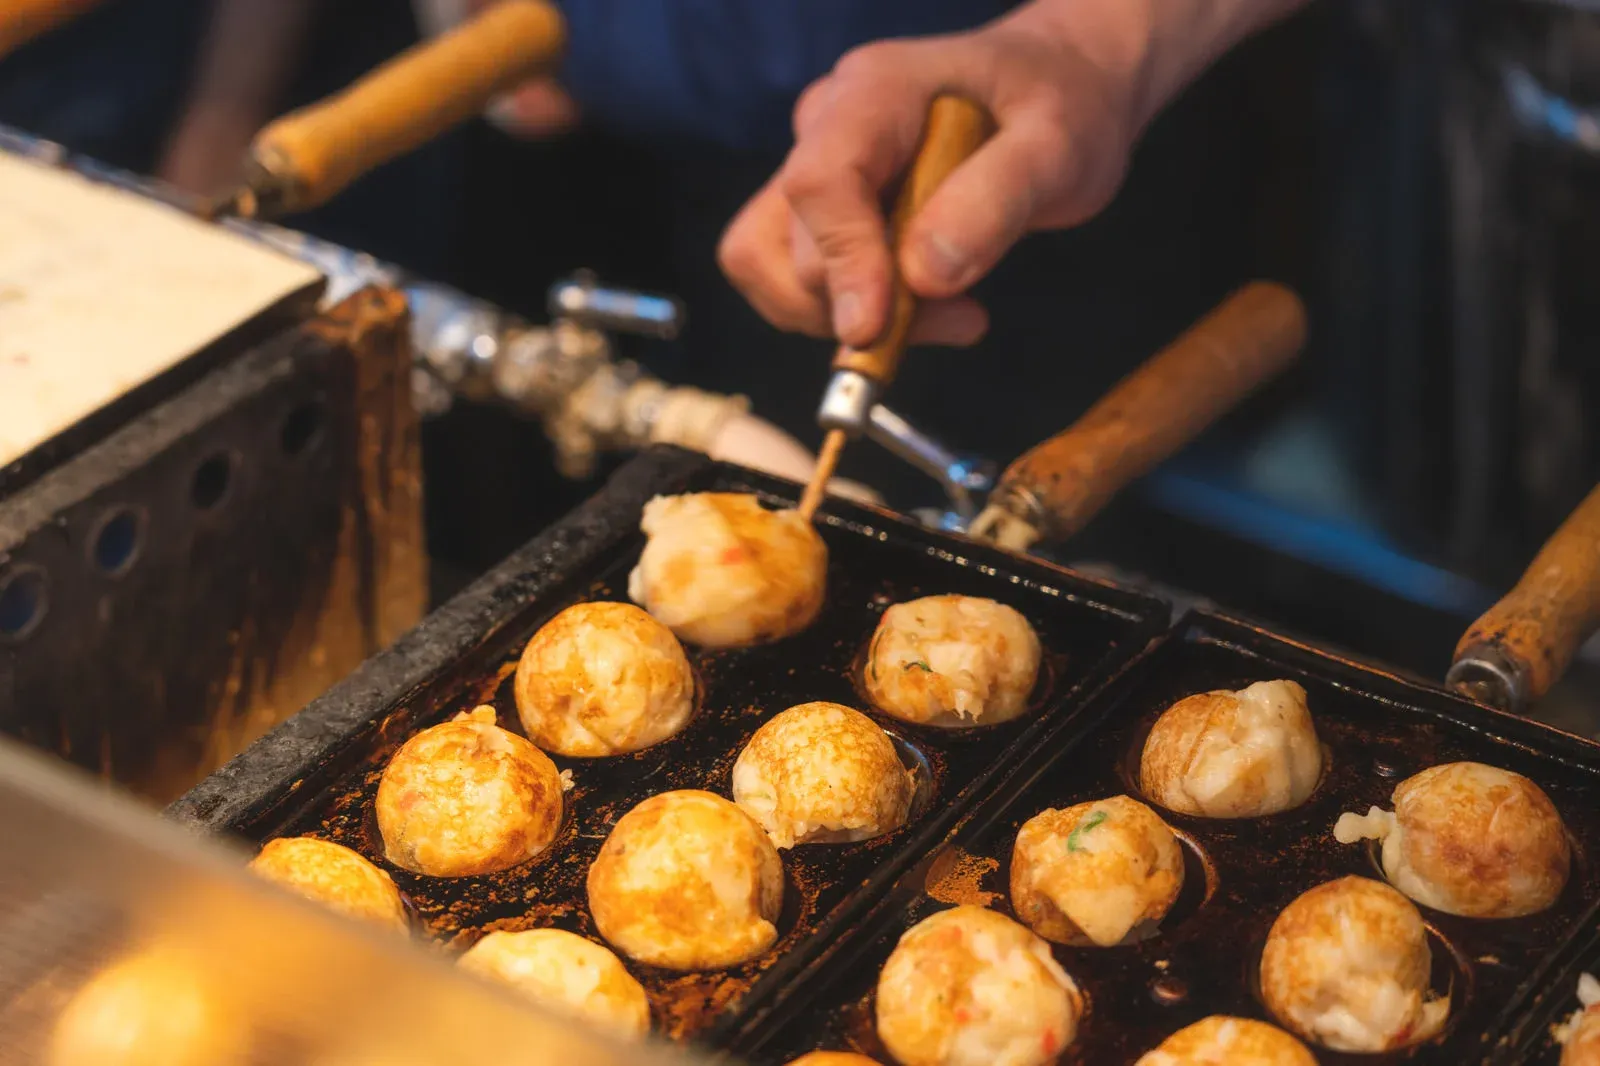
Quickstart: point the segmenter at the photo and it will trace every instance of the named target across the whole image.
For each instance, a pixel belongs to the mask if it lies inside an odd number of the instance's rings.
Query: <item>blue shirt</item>
[[[781,152],[791,140],[790,112],[800,92],[854,46],[880,39],[952,32],[976,27],[1014,7],[1017,0],[558,0],[568,20],[569,44],[561,79],[590,120],[631,138],[676,144],[707,144],[738,152]]]

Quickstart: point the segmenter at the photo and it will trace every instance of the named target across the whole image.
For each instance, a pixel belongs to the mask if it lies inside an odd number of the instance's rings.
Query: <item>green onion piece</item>
[[[1067,848],[1069,852],[1079,852],[1085,850],[1081,843],[1082,835],[1094,829],[1109,819],[1105,811],[1093,811],[1068,835]]]
[[[908,671],[914,668],[920,669],[926,672],[932,672],[931,668],[926,662],[920,661],[910,661],[903,664],[903,669]]]

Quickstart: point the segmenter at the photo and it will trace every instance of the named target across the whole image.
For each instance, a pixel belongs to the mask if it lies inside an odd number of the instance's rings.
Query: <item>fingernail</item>
[[[833,302],[833,324],[836,337],[843,338],[858,332],[862,322],[861,299],[853,292],[846,292],[839,295]]]
[[[935,281],[953,287],[963,282],[967,269],[967,258],[960,249],[937,233],[925,235],[918,243],[917,251],[923,271]]]

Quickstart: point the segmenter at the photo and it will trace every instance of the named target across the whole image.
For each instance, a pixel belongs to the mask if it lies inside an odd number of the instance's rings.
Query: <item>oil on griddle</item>
[[[1256,972],[1270,925],[1300,892],[1347,874],[1383,878],[1374,847],[1336,844],[1331,830],[1340,813],[1390,806],[1395,784],[1432,765],[1464,759],[1487,763],[1527,775],[1548,793],[1570,828],[1574,859],[1568,887],[1552,909],[1525,918],[1475,921],[1420,907],[1429,930],[1434,989],[1452,994],[1451,1021],[1434,1041],[1382,1054],[1345,1054],[1313,1048],[1322,1066],[1408,1062],[1459,1066],[1488,1062],[1554,1066],[1559,1054],[1545,1027],[1524,1026],[1524,1046],[1508,1050],[1501,1039],[1540,982],[1553,980],[1542,964],[1576,933],[1593,929],[1600,896],[1600,746],[1282,641],[1230,620],[1199,617],[1134,666],[1087,709],[1042,741],[1040,754],[979,806],[943,847],[910,871],[864,921],[859,944],[812,975],[782,1024],[744,1033],[732,1045],[754,1063],[778,1064],[815,1049],[855,1050],[891,1063],[876,1035],[873,1014],[876,976],[906,928],[957,902],[988,906],[1014,917],[1009,899],[1011,849],[1021,823],[1040,811],[1125,793],[1140,799],[1137,766],[1145,737],[1163,709],[1192,693],[1287,677],[1303,684],[1329,761],[1316,791],[1301,808],[1260,819],[1214,820],[1161,812],[1185,847],[1185,888],[1154,937],[1111,948],[1053,946],[1054,955],[1083,991],[1087,1003],[1076,1044],[1058,1059],[1060,1066],[1126,1066],[1180,1028],[1213,1013],[1273,1020],[1260,998]],[[1558,1017],[1576,1007],[1571,972],[1548,991]]]
[[[1156,602],[1078,580],[1056,569],[999,555],[870,511],[840,507],[849,518],[823,518],[830,555],[827,600],[819,619],[800,635],[769,645],[729,651],[686,649],[697,673],[700,703],[692,723],[677,736],[641,752],[601,759],[553,758],[574,780],[563,828],[545,855],[498,874],[444,880],[410,873],[385,862],[372,805],[382,770],[400,743],[418,730],[485,702],[497,708],[499,725],[520,733],[511,678],[523,645],[540,624],[574,601],[625,598],[626,580],[644,542],[632,530],[561,592],[527,606],[482,647],[415,692],[400,695],[376,725],[352,736],[343,753],[307,771],[304,780],[247,822],[229,827],[256,840],[308,832],[349,845],[390,872],[414,909],[419,936],[454,954],[490,931],[554,926],[600,940],[585,900],[586,871],[615,821],[640,800],[671,789],[700,788],[729,796],[731,767],[749,736],[774,713],[807,700],[829,700],[866,709],[854,673],[878,619],[890,603],[946,591],[989,596],[1020,609],[1040,634],[1046,656],[1032,711],[1018,721],[961,732],[921,728],[877,716],[919,775],[918,802],[907,825],[885,837],[853,844],[807,844],[782,852],[787,887],[776,945],[747,964],[716,972],[676,973],[623,960],[650,995],[656,1033],[716,1045],[741,1021],[741,1009],[780,994],[792,970],[848,932],[853,917],[944,834],[955,815],[1031,747],[1032,738],[1075,710],[1089,686],[1143,646],[1154,626]],[[694,488],[728,490],[771,487],[736,479],[724,472]]]

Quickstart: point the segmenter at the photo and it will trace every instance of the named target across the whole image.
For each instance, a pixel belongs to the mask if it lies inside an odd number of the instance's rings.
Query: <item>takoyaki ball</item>
[[[525,646],[515,677],[515,695],[519,716],[529,738],[545,750],[568,756],[589,757],[614,755],[647,748],[680,732],[694,712],[695,681],[689,662],[673,633],[641,608],[625,603],[596,602],[575,605],[561,612],[538,631]]]
[[[1205,1018],[1175,1033],[1138,1060],[1135,1066],[1317,1066],[1316,1061],[1307,1048],[1295,1038],[1271,1025],[1255,1020],[1217,1015]]]
[[[1577,996],[1581,1006],[1557,1031],[1556,1035],[1563,1048],[1559,1066],[1600,1066],[1600,983],[1592,974],[1584,973],[1579,978]]]
[[[400,894],[389,875],[352,850],[332,842],[303,836],[269,840],[248,866],[254,873],[344,914],[401,932],[408,929],[408,916]]]
[[[638,564],[629,576],[629,596],[684,640],[712,648],[742,646],[784,638],[808,626],[822,607],[828,552],[816,528],[795,510],[767,510],[753,495],[724,493],[704,493],[655,498],[645,506],[640,527],[648,539]]]
[[[1061,810],[1048,809],[1028,820],[1019,830],[1013,852],[1010,883],[1012,905],[1018,917],[1042,937],[1062,943],[1112,946],[1122,942],[1140,923],[1161,921],[1177,898],[1184,882],[1183,850],[1169,827],[1149,807],[1124,795],[1078,805]]]
[[[650,1028],[650,1010],[645,991],[609,949],[575,934],[552,928],[517,932],[493,931],[475,944],[458,960],[461,968],[506,984],[532,1001],[559,1013],[570,1015],[620,1036],[631,1038],[643,1036]]]
[[[1040,642],[1030,623],[1017,610],[989,599],[957,595],[935,595],[893,605],[885,611],[871,640],[864,676],[866,691],[874,706],[893,717],[916,724],[952,728],[994,724],[1016,718],[1026,712],[1041,662]]]
[[[228,1001],[210,972],[180,951],[158,947],[142,950],[107,967],[76,992],[56,1020],[48,1050],[49,1066],[227,1066],[246,1063],[249,1051],[247,1021]]]
[[[1401,782],[1393,792],[1394,812],[1372,807],[1367,815],[1343,813],[1334,827],[1335,838],[1346,845],[1368,837],[1382,842],[1382,866],[1391,883],[1416,902],[1447,913],[1476,918],[1507,918],[1531,914],[1549,908],[1561,894],[1570,872],[1571,850],[1563,821],[1547,796],[1536,784],[1519,774],[1474,762],[1458,762],[1432,767]]]
[[[811,702],[786,709],[758,729],[740,754],[732,770],[733,800],[763,828],[778,848],[789,848],[798,843],[859,841],[878,836],[899,827],[907,817],[913,793],[912,780],[889,736],[867,716],[834,702]]]
[[[1074,1041],[1083,1003],[1077,987],[1052,956],[1050,946],[1021,925],[996,912],[975,906],[958,906],[922,920],[903,935],[881,972],[876,990],[876,1027],[884,1046],[902,1066],[1045,1066]]]
[[[672,791],[646,799],[618,820],[587,873],[588,905],[601,935],[626,956],[647,964],[682,971],[717,969],[742,963],[764,952],[775,941],[783,891],[783,871],[776,849],[761,828],[734,803],[706,791]]]
[[[876,1061],[866,1056],[852,1052],[826,1051],[815,1051],[803,1055],[790,1061],[786,1066],[880,1066]]]
[[[1444,1025],[1450,1006],[1448,997],[1433,999],[1430,989],[1431,955],[1423,922],[1415,906],[1395,889],[1378,881],[1350,876],[1320,885],[1299,896],[1276,919],[1269,934],[1260,966],[1261,990],[1267,1006],[1282,1024],[1302,1037],[1337,1051],[1379,1052],[1428,1039]]]
[[[1239,691],[1213,691],[1189,696],[1172,705],[1156,722],[1143,747],[1140,770],[1141,789],[1162,806],[1179,813],[1215,818],[1259,817],[1292,809],[1307,800],[1319,781],[1323,766],[1323,752],[1308,709],[1305,690],[1294,681],[1278,680],[1255,683]]]
[[[551,760],[529,741],[497,726],[493,708],[484,706],[417,733],[400,748],[383,773],[376,799],[376,815],[388,860],[405,869],[434,876],[449,877],[483,874],[510,868],[543,852],[553,841],[562,819],[563,780]]]

